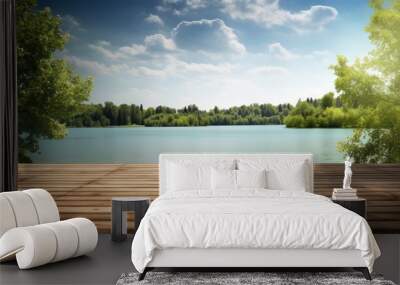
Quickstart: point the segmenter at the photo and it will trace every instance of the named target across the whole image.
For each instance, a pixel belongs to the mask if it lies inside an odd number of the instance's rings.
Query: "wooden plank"
[[[111,206],[111,197],[116,196],[143,196],[155,199],[158,195],[158,164],[19,164],[19,170],[18,185],[19,189],[34,188],[45,188],[53,195],[60,210],[60,214],[63,219],[81,216],[93,220],[100,231],[110,232]],[[368,202],[368,220],[374,232],[400,232],[400,164],[368,165],[361,165],[355,164],[353,168],[353,179],[352,186],[358,189],[359,196],[366,198]],[[315,193],[330,197],[333,187],[341,187],[344,169],[342,164],[330,164],[314,164],[314,183]],[[128,218],[132,222],[135,216],[129,213]]]

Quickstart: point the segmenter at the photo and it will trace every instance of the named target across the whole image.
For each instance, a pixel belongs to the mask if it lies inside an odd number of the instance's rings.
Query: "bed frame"
[[[359,250],[340,250],[318,249],[276,249],[222,248],[217,249],[169,248],[171,249],[156,250],[152,260],[145,269],[139,276],[139,280],[143,280],[147,272],[156,268],[230,268],[239,271],[246,271],[246,269],[255,268],[261,269],[270,268],[306,268],[352,268],[363,273],[364,277],[368,280],[372,279]],[[304,160],[308,166],[305,174],[307,183],[306,192],[313,192],[313,163],[311,154],[264,154],[160,154],[159,162],[160,174],[160,195],[166,192],[167,171],[166,166],[168,161],[187,159],[221,159],[260,158]]]
[[[288,270],[296,268],[352,268],[363,273],[364,277],[368,280],[372,279],[359,250],[337,250],[303,249],[239,249],[235,248],[223,249],[192,249],[170,248],[172,249],[156,250],[152,260],[140,275],[138,280],[143,280],[147,272],[156,268],[228,268],[237,269],[237,271],[246,271],[247,269],[284,268]]]

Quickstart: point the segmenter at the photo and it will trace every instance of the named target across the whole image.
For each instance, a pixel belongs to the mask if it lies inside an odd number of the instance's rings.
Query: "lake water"
[[[40,140],[40,153],[32,156],[34,162],[51,163],[150,163],[157,162],[159,153],[172,152],[218,152],[233,153],[237,152],[246,153],[268,152],[291,153],[313,153],[315,162],[343,162],[343,154],[336,152],[336,143],[344,139],[352,133],[352,129],[289,129],[282,126],[210,126],[206,127],[173,127],[151,128],[142,127],[134,128],[70,128],[67,137],[61,140]]]

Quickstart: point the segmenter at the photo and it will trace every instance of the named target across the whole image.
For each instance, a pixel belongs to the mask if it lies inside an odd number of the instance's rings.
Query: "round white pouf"
[[[26,269],[36,267],[47,263],[54,262],[86,254],[95,249],[97,244],[98,238],[97,228],[90,220],[83,218],[74,218],[68,220],[26,227],[15,228],[8,231],[1,237],[0,248],[0,257],[5,258],[9,255],[16,255],[17,262],[20,269]]]

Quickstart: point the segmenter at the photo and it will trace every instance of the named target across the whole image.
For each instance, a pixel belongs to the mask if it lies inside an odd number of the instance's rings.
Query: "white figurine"
[[[345,161],[345,167],[344,176],[343,185],[343,189],[352,189],[351,186],[352,172],[351,168],[352,164],[351,158],[348,156]]]

